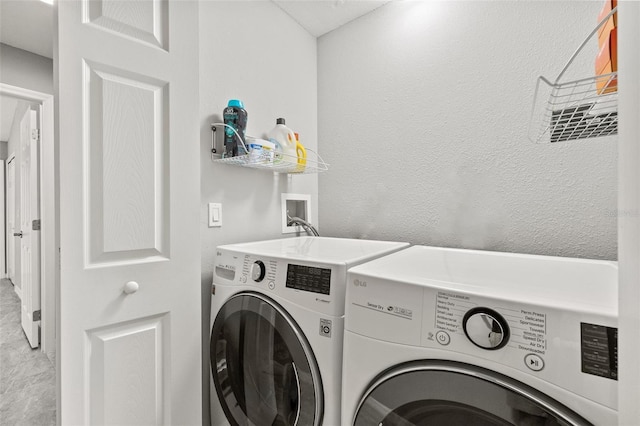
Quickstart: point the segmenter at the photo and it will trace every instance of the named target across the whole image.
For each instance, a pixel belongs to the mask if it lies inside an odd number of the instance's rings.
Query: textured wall
[[[317,224],[317,175],[295,176],[278,175],[268,172],[212,163],[209,155],[211,139],[210,123],[221,120],[222,112],[229,99],[242,99],[248,112],[247,134],[264,137],[275,125],[276,117],[285,117],[289,126],[299,132],[303,145],[315,150],[317,146],[317,113],[316,40],[305,31],[272,2],[256,1],[206,1],[200,3],[200,81],[202,200],[201,218],[203,343],[203,390],[204,422],[208,422],[209,395],[208,354],[209,344],[210,289],[216,245],[266,239],[281,238],[281,193],[287,192],[311,194],[312,221]],[[223,226],[219,228],[207,228],[207,206],[209,202],[223,203]]]
[[[601,2],[461,2],[413,2],[393,2],[318,39],[319,147],[332,169],[319,177],[319,214],[323,235],[401,240],[417,244],[609,259],[616,259],[616,137],[538,146],[528,141],[527,134],[536,77],[541,74],[553,79],[584,38],[595,26]],[[597,47],[595,39],[567,76],[593,76],[592,66]]]

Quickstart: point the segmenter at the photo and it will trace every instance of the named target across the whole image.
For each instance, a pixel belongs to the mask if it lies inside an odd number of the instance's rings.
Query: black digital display
[[[293,264],[289,264],[287,271],[286,287],[295,289],[328,295],[330,294],[330,289],[331,269],[320,268]]]
[[[618,329],[599,325],[585,323],[581,323],[581,346],[582,372],[615,380],[618,380],[618,356],[617,351]]]

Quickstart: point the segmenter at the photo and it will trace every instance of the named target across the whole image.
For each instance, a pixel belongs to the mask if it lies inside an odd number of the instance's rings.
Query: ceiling
[[[318,37],[331,31],[361,16],[366,14],[390,1],[391,0],[271,0],[288,14],[312,35]]]
[[[0,43],[5,44],[49,58],[53,58],[53,25],[54,21],[52,5],[36,0],[0,0]],[[331,31],[385,4],[391,0],[271,0],[312,35],[318,37]],[[0,98],[0,141],[7,141],[15,108],[15,100]]]
[[[52,5],[36,0],[0,0],[0,42],[9,45],[50,58],[53,58],[53,9]],[[311,34],[318,37],[339,27],[389,2],[391,0],[271,0]]]

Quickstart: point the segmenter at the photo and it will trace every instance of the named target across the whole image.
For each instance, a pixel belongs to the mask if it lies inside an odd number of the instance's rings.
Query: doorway
[[[53,132],[53,96],[48,94],[0,83],[0,97],[8,97],[27,102],[36,108],[40,128],[39,135],[38,155],[41,160],[37,168],[36,173],[39,188],[40,214],[40,223],[30,225],[41,228],[38,231],[40,235],[41,253],[37,274],[41,283],[40,336],[40,348],[55,365],[56,355],[56,298],[58,273],[56,269],[58,254],[56,239],[56,197],[55,156]],[[4,246],[7,248],[7,258],[6,273],[15,281],[20,281],[20,272],[15,266],[15,258],[19,256],[20,245],[9,244],[12,239],[20,240],[19,236],[12,236],[20,233],[19,226],[14,216],[14,230],[9,229],[10,214],[7,214],[7,222],[3,227],[6,231]],[[11,162],[7,162],[7,177],[18,175],[19,165],[15,159]],[[14,179],[12,187],[8,179],[4,196],[9,197],[11,192],[19,192]]]

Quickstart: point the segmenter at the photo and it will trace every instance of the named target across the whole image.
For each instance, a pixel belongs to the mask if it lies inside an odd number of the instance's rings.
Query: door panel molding
[[[168,83],[157,79],[89,61],[84,61],[84,84],[85,96],[84,121],[85,133],[83,146],[85,151],[85,188],[87,210],[84,215],[87,226],[85,247],[87,267],[104,266],[114,266],[143,260],[147,262],[167,260],[170,234],[168,173],[169,165],[167,129],[165,123],[168,118]]]
[[[86,424],[96,425],[109,424],[134,424],[157,425],[166,424],[169,418],[169,409],[165,376],[170,367],[168,360],[164,354],[168,351],[169,328],[169,314],[162,314],[88,330],[86,334],[87,374],[90,385],[86,388],[94,390],[84,396],[90,401]],[[133,394],[119,392],[122,388],[136,390]]]
[[[83,22],[94,25],[98,28],[117,33],[123,36],[156,46],[168,51],[168,9],[166,0],[141,1],[103,0],[83,0]]]

